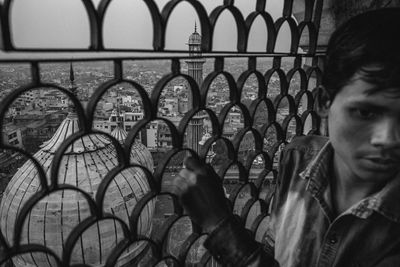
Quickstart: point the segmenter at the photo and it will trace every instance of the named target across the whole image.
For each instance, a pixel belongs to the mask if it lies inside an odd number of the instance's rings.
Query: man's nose
[[[396,120],[387,119],[376,125],[371,138],[371,144],[375,146],[381,146],[387,148],[396,147],[400,147],[400,121]]]

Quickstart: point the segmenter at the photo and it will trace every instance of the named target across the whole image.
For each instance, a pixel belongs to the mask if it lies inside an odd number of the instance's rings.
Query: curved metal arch
[[[161,243],[163,257],[170,255],[167,250],[167,247],[169,243],[169,241],[167,238],[171,231],[178,221],[183,220],[187,218],[191,223],[191,226],[193,230],[197,227],[196,226],[192,221],[188,215],[175,216],[173,215],[167,219],[168,222],[163,223],[165,224],[160,234],[162,235],[162,245]]]
[[[9,250],[6,256],[6,257],[0,259],[0,266],[1,266],[9,260],[12,260],[13,257],[27,253],[31,253],[40,252],[47,254],[47,255],[50,254],[56,262],[58,266],[62,266],[62,264],[61,260],[55,252],[47,247],[42,245],[36,244],[26,244],[22,245],[17,248],[13,248]]]
[[[202,256],[200,260],[200,266],[211,266],[213,265],[209,265],[216,261],[208,250],[206,250],[206,251]]]
[[[250,227],[251,231],[254,233],[254,237],[257,237],[255,236],[261,224],[264,220],[265,219],[270,216],[268,213],[268,209],[266,213],[260,213],[255,219]],[[264,202],[263,200],[262,202]]]
[[[289,111],[289,115],[294,114],[295,112],[295,102],[293,96],[292,96],[289,94],[284,94],[286,95],[280,94],[278,95],[277,95],[274,101],[274,106],[277,113],[278,113],[279,107],[280,103],[281,105],[282,100],[286,98],[288,102]]]
[[[149,119],[144,118],[144,119],[139,120],[129,131],[127,136],[124,142],[124,149],[126,154],[128,155],[132,149],[133,144],[134,145],[136,137],[137,137],[141,130],[143,130],[147,125],[147,124],[151,122],[151,120]]]
[[[259,132],[255,129],[249,126],[250,127],[245,127],[238,132],[235,137],[233,141],[233,145],[236,153],[240,152],[239,151],[240,145],[246,135],[246,134],[250,133],[253,135],[254,141],[255,150],[257,151],[261,151],[262,149],[262,138]]]
[[[220,128],[219,121],[217,116],[211,109],[207,108],[205,109],[203,109],[208,115],[211,121],[212,129],[212,136],[221,136],[222,134],[222,129]]]
[[[312,128],[308,133],[304,133],[304,129],[303,129],[303,133],[306,135],[310,134],[318,134],[320,129],[320,121],[319,117],[315,111],[311,110],[306,110],[301,116],[301,120],[304,128],[304,125],[308,117],[311,116],[312,122]]]
[[[268,180],[267,175],[271,173],[275,180],[276,174],[276,170],[273,170],[273,160],[271,159],[269,166],[266,166],[264,170],[261,171],[258,177],[254,182],[254,183],[256,187],[259,191],[259,197],[262,192],[263,192],[263,188],[262,187],[265,181]],[[267,153],[266,155],[269,157],[269,156]],[[265,198],[264,201],[266,201]]]
[[[187,151],[191,154],[191,156],[197,157],[196,152],[195,154],[193,150],[186,148],[178,148],[174,146],[173,147],[173,148],[166,153],[166,154],[161,160],[155,170],[153,175],[155,180],[156,180],[160,187],[161,189],[161,184],[164,171],[173,156],[174,156],[180,152]]]
[[[294,75],[297,73],[300,75],[300,91],[302,91],[306,90],[307,86],[307,80],[308,82],[306,71],[305,73],[304,69],[296,67],[290,70],[289,70],[286,76],[287,77],[288,89],[290,88],[290,85]]]
[[[159,104],[159,99],[161,95],[162,90],[164,90],[166,85],[171,81],[176,78],[180,77],[186,80],[189,84],[190,89],[192,96],[192,109],[196,110],[203,106],[200,100],[200,95],[199,88],[196,81],[191,76],[178,72],[180,73],[173,73],[167,74],[160,79],[154,87],[154,89],[151,94],[150,98],[152,105],[152,113],[150,113],[154,116],[157,112],[157,108]],[[154,119],[154,117],[151,118]]]
[[[302,21],[304,22],[300,22],[298,26],[299,38],[301,38],[302,34],[303,34],[306,27],[308,28],[309,38],[308,49],[307,54],[312,55],[314,55],[316,51],[317,45],[317,36],[318,38],[317,30],[314,23],[310,22]]]
[[[172,146],[175,148],[181,148],[183,144],[183,133],[179,132],[179,131],[176,127],[171,121],[166,118],[161,117],[157,117],[153,120],[159,120],[164,122],[168,127],[170,131],[172,138]]]
[[[236,103],[240,103],[240,94],[238,91],[235,80],[231,74],[223,70],[216,70],[207,75],[207,76],[204,80],[201,86],[201,95],[202,99],[201,100],[202,106],[206,107],[207,97],[208,91],[213,81],[220,75],[222,75],[225,79],[228,85],[230,102]]]
[[[259,150],[256,149],[254,152],[251,152],[250,155],[247,160],[246,164],[246,168],[247,168],[250,170],[252,166],[254,161],[257,157],[261,155],[264,159],[264,167],[267,168],[272,162],[272,160],[266,152],[264,152],[262,148]],[[263,141],[261,138],[261,146],[263,145]]]
[[[146,5],[151,16],[153,24],[153,51],[159,51],[163,50],[163,47],[161,38],[163,35],[162,19],[158,8],[154,1],[155,0],[142,0]],[[98,10],[98,25],[100,25],[98,38],[101,45],[99,50],[104,50],[104,43],[103,34],[102,30],[104,26],[104,19],[108,8],[113,0],[102,0],[99,5]],[[81,0],[86,1],[88,0]]]
[[[262,17],[265,23],[267,30],[267,36],[266,49],[265,53],[272,53],[274,49],[274,46],[276,42],[277,32],[275,31],[275,27],[274,22],[270,14],[263,10],[261,11],[254,11],[250,13],[247,17],[245,21],[246,29],[249,37],[251,29],[251,28],[254,22],[258,16]],[[248,39],[246,47],[248,47],[248,43],[249,41]]]
[[[80,102],[77,98],[72,92],[65,88],[54,84],[48,83],[40,83],[38,84],[30,84],[22,86],[8,94],[1,100],[0,105],[0,118],[4,118],[8,110],[11,105],[19,96],[28,91],[31,90],[47,88],[57,89],[66,95],[73,103],[79,118],[80,118],[78,122],[81,129],[86,129],[85,125],[87,124],[87,119],[84,112],[83,108]],[[4,120],[0,120],[0,129],[3,129]],[[4,136],[0,135],[0,144],[3,144],[3,137]]]
[[[279,151],[279,147],[282,145],[286,145],[285,146],[289,143],[285,140],[280,140],[279,142],[275,143],[273,147],[271,152],[272,158],[276,158],[275,157]]]
[[[212,135],[205,143],[201,149],[199,153],[199,157],[204,163],[205,161],[207,154],[212,146],[218,139],[218,137],[214,135]]]
[[[285,139],[287,138],[288,128],[289,125],[293,118],[295,119],[296,125],[296,136],[299,136],[303,134],[303,123],[301,119],[298,115],[295,114],[291,115],[289,114],[284,120],[282,124],[282,127],[285,135]]]
[[[48,183],[46,174],[44,170],[38,160],[32,155],[23,149],[16,147],[13,146],[0,144],[0,149],[11,150],[15,151],[23,155],[27,158],[27,162],[29,159],[33,164],[39,178],[40,184],[44,190],[49,190],[49,183]]]
[[[250,116],[250,114],[247,108],[244,104],[240,103],[236,103],[236,104],[230,102],[225,105],[220,112],[218,118],[220,129],[220,130],[223,134],[223,130],[226,118],[232,108],[238,106],[241,111],[241,113],[245,121],[245,127],[250,127],[248,126],[252,125],[252,119]]]
[[[234,154],[234,148],[231,141],[225,137],[221,136],[217,136],[217,137],[214,142],[218,142],[220,140],[224,145],[226,149],[226,154],[229,160],[228,160],[225,162],[223,164],[220,168],[217,173],[218,175],[221,179],[225,176],[226,172],[229,168],[229,167],[235,163],[236,158]]]
[[[297,25],[295,21],[292,17],[280,17],[282,18],[277,19],[275,23],[275,27],[277,34],[277,38],[278,38],[281,28],[285,22],[287,23],[290,29],[291,36],[291,40],[290,53],[292,54],[296,54],[299,42],[300,36],[298,30]],[[275,44],[275,49],[276,47],[276,42]]]
[[[178,254],[178,259],[183,259],[180,261],[186,263],[186,261],[181,261],[184,260],[188,257],[187,256],[193,248],[194,243],[195,244],[203,238],[209,236],[203,233],[204,234],[201,234],[194,233],[190,235],[187,241],[183,244],[181,249]],[[209,251],[205,250],[203,255],[207,253]],[[206,265],[202,265],[200,266],[204,266]]]
[[[139,168],[143,170],[145,174],[149,187],[150,192],[154,192],[156,188],[155,181],[153,181],[151,173],[144,167],[140,165],[136,164],[131,164],[133,165],[125,166],[117,166],[108,172],[106,176],[104,177],[100,183],[96,192],[95,198],[96,204],[102,215],[103,213],[104,215],[104,208],[103,210],[104,202],[104,198],[108,188],[110,184],[118,174],[119,174],[123,171],[132,168]]]
[[[83,195],[89,205],[91,214],[96,216],[100,214],[95,202],[89,194],[83,190],[77,187],[66,184],[62,184],[58,188],[46,190],[41,190],[33,194],[28,200],[22,207],[16,219],[15,224],[13,242],[13,247],[19,250],[21,239],[22,231],[19,230],[23,228],[26,218],[33,208],[38,202],[52,193],[63,190],[73,190],[77,191]]]
[[[245,224],[249,217],[249,213],[256,203],[259,203],[260,207],[261,213],[262,214],[266,213],[267,209],[267,206],[263,200],[255,198],[252,198],[248,200],[243,207],[240,216],[241,217],[243,218]],[[252,232],[253,234],[254,236],[254,232]],[[252,184],[254,185],[253,182]]]
[[[311,92],[307,90],[303,90],[305,91],[300,91],[296,94],[295,99],[295,109],[297,112],[300,105],[304,95],[307,97],[307,105],[306,110],[310,110],[313,108],[314,102],[314,98]]]
[[[280,83],[280,91],[281,93],[285,93],[288,87],[288,84],[286,76],[284,72],[281,68],[271,68],[273,69],[269,69],[264,75],[267,87],[267,94],[268,92],[268,86],[271,78],[274,74],[275,73],[278,75]]]
[[[228,3],[217,7],[211,12],[209,17],[212,30],[213,34],[214,33],[215,27],[219,17],[223,12],[223,11],[228,10],[233,16],[236,23],[237,33],[237,51],[240,52],[245,52],[247,49],[247,44],[248,34],[244,20],[244,19],[240,11],[234,6]]]
[[[149,202],[150,204],[153,200],[155,203],[157,195],[156,191],[151,190],[151,191],[145,194],[136,204],[130,215],[129,219],[130,227],[131,231],[135,231],[136,232],[138,228],[139,219],[142,212],[146,207]],[[138,235],[138,233],[135,234]]]
[[[110,252],[110,256],[108,257],[106,262],[104,266],[107,267],[115,267],[119,258],[125,250],[135,243],[138,242],[142,242],[144,241],[148,243],[147,246],[149,246],[152,250],[158,252],[155,254],[160,254],[158,246],[153,242],[153,240],[146,238],[142,240],[142,239],[138,238],[138,239],[133,241],[128,239],[124,239],[120,241],[114,249]],[[139,257],[140,259],[140,256],[136,256]]]
[[[316,78],[317,82],[317,86],[321,84],[322,74],[322,70],[318,67],[312,67],[306,70],[307,78],[307,87],[309,86],[309,82],[312,77],[312,74],[315,73]]]
[[[180,133],[181,139],[181,143],[183,146],[183,141],[184,135],[187,130],[187,126],[188,127],[191,120],[196,114],[202,111],[203,111],[203,109],[195,110],[191,109],[193,110],[188,111],[180,121],[178,128],[178,132]],[[215,115],[211,115],[210,116],[211,112],[207,112],[207,110],[204,110],[208,113],[207,114],[212,122],[212,125],[216,126],[218,123],[217,119]]]
[[[254,125],[255,116],[257,112],[257,111],[261,104],[261,103],[265,103],[265,105],[267,108],[268,122],[270,123],[276,120],[276,113],[274,105],[270,99],[268,98],[263,97],[262,99],[255,99],[251,104],[249,108],[249,112],[251,117],[253,121],[253,127]]]
[[[250,194],[251,198],[249,199],[257,199],[258,194],[258,190],[257,189],[251,181],[250,183],[247,179],[246,181],[242,181],[241,183],[237,183],[234,187],[234,189],[229,198],[233,206],[234,206],[239,196],[240,192],[248,186],[250,190]],[[242,214],[236,214],[241,220],[241,222],[244,217],[241,216],[244,214],[240,213]]]
[[[125,238],[127,238],[130,240],[136,239],[136,236],[131,236],[132,232],[130,232],[128,227],[124,221],[118,217],[110,214],[106,214],[99,218],[91,216],[87,218],[80,222],[68,236],[65,242],[65,247],[63,251],[62,258],[62,263],[67,267],[70,263],[71,258],[75,245],[84,232],[96,223],[107,220],[113,220],[119,222],[123,232]]]
[[[246,70],[248,71],[244,71],[239,77],[237,81],[237,85],[238,91],[239,96],[241,96],[243,88],[250,76],[254,74],[256,76],[258,83],[258,96],[259,98],[264,96],[266,94],[267,90],[267,88],[264,77],[263,76],[258,70]]]
[[[202,102],[205,106],[207,94],[211,84],[219,75],[221,75],[225,78],[229,88],[229,96],[230,102],[236,103],[235,104],[240,102],[240,95],[235,81],[233,77],[230,73],[216,67],[216,68],[217,69],[212,72],[205,78],[201,87],[202,89],[202,98],[203,96]]]
[[[238,169],[238,183],[243,183],[248,182],[248,170],[246,170],[244,166],[238,159],[236,153],[234,156],[234,160],[228,161],[222,165],[217,174],[221,177],[224,182],[226,174],[230,167],[236,165]]]
[[[271,123],[264,126],[262,130],[262,136],[265,137],[268,131],[268,129],[272,128],[275,130],[276,136],[276,141],[272,147],[272,148],[269,154],[269,157],[273,160],[276,150],[285,139],[285,134],[281,126],[278,122],[275,121]]]
[[[178,253],[177,259],[181,262],[186,263],[186,260],[189,252],[192,247],[197,241],[201,236],[199,233],[193,232],[188,237],[181,245],[180,249]]]
[[[201,48],[203,52],[209,52],[211,49],[211,38],[213,30],[210,25],[206,11],[202,4],[198,1],[192,0],[170,0],[164,7],[161,14],[163,21],[163,43],[163,49],[165,44],[165,39],[166,27],[169,19],[172,13],[178,4],[185,2],[191,5],[195,11],[200,21],[202,37],[202,41]]]
[[[124,151],[120,143],[114,138],[109,134],[104,132],[93,130],[88,132],[84,132],[80,130],[80,131],[72,134],[65,139],[57,149],[54,155],[50,171],[50,177],[51,185],[50,183],[51,188],[57,188],[58,184],[58,171],[63,157],[65,152],[69,147],[71,145],[78,139],[90,134],[99,135],[103,135],[107,137],[113,144],[116,151],[118,163],[120,165],[125,166],[129,164],[129,154],[127,155]]]
[[[163,224],[159,232],[155,234],[153,241],[160,249],[161,247],[161,254],[163,258],[167,255],[168,255],[165,250],[165,244],[166,238],[170,230],[175,222],[183,216],[181,216],[183,211],[179,214],[174,214],[168,217]]]
[[[118,79],[114,79],[107,81],[99,86],[97,90],[94,92],[89,101],[86,110],[86,115],[90,123],[87,126],[90,130],[93,126],[94,114],[96,110],[98,102],[99,102],[104,94],[110,89],[114,86],[123,83],[128,83],[136,89],[140,95],[143,103],[144,114],[145,118],[150,118],[153,116],[152,112],[150,99],[148,97],[146,92],[143,87],[139,84],[131,80],[123,79],[122,80]]]

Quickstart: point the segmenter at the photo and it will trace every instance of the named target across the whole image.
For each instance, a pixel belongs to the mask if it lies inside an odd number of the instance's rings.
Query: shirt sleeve
[[[259,266],[268,267],[278,267],[279,265],[274,259],[273,257],[260,243],[256,242],[250,232],[241,225],[239,221],[234,216],[230,216],[222,221],[217,227],[209,236],[205,242],[204,246],[207,248],[217,261],[221,263],[225,266],[250,266],[255,267]]]
[[[204,244],[217,261],[221,263],[225,266],[247,266],[256,267],[260,266],[267,267],[278,267],[279,263],[274,258],[275,236],[275,228],[281,182],[281,176],[285,168],[284,164],[288,163],[291,155],[285,150],[281,153],[279,161],[280,163],[275,186],[273,190],[273,196],[270,205],[271,209],[270,211],[269,220],[262,222],[267,223],[265,233],[263,237],[262,244],[255,241],[253,234],[242,225],[240,221],[233,215],[223,220],[209,236]]]

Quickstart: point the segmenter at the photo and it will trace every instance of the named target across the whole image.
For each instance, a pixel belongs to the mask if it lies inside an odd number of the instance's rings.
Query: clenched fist
[[[173,193],[177,195],[181,203],[193,221],[198,224],[202,228],[204,232],[209,233],[217,226],[219,222],[230,215],[231,213],[227,200],[225,196],[221,180],[210,165],[201,162],[193,157],[190,157],[185,160],[185,168],[181,170],[179,174],[173,181]]]

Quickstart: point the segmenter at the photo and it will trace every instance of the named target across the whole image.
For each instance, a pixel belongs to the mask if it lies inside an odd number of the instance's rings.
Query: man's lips
[[[390,157],[364,157],[368,160],[374,161],[381,164],[393,164],[397,162],[398,163],[400,163],[400,159],[398,159]]]
[[[367,164],[367,168],[375,169],[383,171],[388,170],[389,170],[400,167],[400,159],[391,157],[370,156],[369,156],[365,157],[363,157],[364,162]]]

